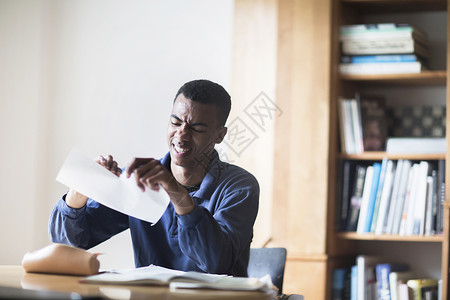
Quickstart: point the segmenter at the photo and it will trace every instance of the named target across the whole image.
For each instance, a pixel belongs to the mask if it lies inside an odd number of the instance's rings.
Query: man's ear
[[[223,140],[227,132],[227,127],[223,127],[221,128],[220,128],[217,136],[215,142],[216,144],[220,144]]]

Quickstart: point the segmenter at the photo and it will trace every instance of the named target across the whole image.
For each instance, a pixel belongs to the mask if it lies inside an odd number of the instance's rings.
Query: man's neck
[[[195,186],[200,184],[203,180],[206,174],[206,170],[203,166],[198,166],[194,168],[187,168],[183,167],[173,164],[171,164],[171,170],[173,175],[178,182],[182,185],[187,187],[188,186]]]

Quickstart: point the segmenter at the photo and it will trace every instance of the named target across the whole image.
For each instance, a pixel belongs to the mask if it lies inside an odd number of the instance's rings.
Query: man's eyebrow
[[[197,123],[192,123],[188,125],[192,127],[198,126],[207,127],[208,127],[208,125],[204,123],[200,122],[195,122]],[[180,122],[185,122],[182,120],[177,116],[173,114],[170,116]]]
[[[179,121],[182,122],[182,120],[177,116],[173,114],[171,114],[171,117],[174,118]]]

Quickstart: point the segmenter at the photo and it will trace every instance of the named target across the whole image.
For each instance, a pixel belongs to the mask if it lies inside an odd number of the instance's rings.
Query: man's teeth
[[[179,153],[181,154],[189,151],[191,149],[189,148],[183,148],[177,145],[174,145],[175,150]]]

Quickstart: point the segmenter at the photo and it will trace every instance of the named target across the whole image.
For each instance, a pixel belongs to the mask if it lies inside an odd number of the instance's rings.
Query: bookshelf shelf
[[[441,235],[423,236],[408,236],[392,235],[382,234],[383,235],[368,234],[370,233],[364,234],[352,232],[343,232],[337,234],[337,237],[341,239],[350,240],[376,241],[389,241],[412,242],[443,242],[445,238]]]
[[[397,74],[375,75],[340,75],[341,80],[346,81],[363,84],[372,84],[413,85],[430,85],[445,86],[447,78],[447,74],[446,71],[423,71],[425,72],[410,74]]]
[[[445,159],[445,154],[389,154],[385,152],[377,152],[366,152],[359,154],[348,154],[342,153],[338,154],[338,158],[342,159],[357,160],[382,160],[383,158],[387,158],[393,160],[403,159],[414,160],[438,160]]]

